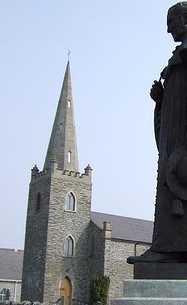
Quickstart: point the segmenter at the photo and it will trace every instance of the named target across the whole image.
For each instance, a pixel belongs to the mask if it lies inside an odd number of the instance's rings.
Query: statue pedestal
[[[170,264],[164,263],[156,264],[148,263],[150,264],[143,263],[143,267],[141,262],[134,266],[134,272],[137,278],[133,280],[126,280],[124,283],[124,291],[123,293],[124,297],[112,300],[110,305],[161,305],[187,305],[187,264]],[[168,279],[168,274],[172,276],[172,279]],[[162,275],[166,279],[159,279]],[[143,272],[141,277],[141,267]],[[144,276],[148,278],[141,278]],[[174,277],[174,272],[175,274],[175,280]]]
[[[173,279],[177,280],[186,279],[187,281],[187,264],[185,263],[136,263],[134,266],[134,279],[167,279],[171,280]]]

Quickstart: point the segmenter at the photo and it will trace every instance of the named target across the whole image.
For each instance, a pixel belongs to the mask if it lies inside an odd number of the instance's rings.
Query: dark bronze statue
[[[126,261],[131,264],[138,262],[187,262],[187,2],[180,2],[170,8],[167,17],[167,31],[172,35],[175,42],[182,42],[176,48],[168,62],[167,66],[161,73],[159,81],[155,81],[151,89],[150,94],[151,98],[155,101],[155,136],[159,154],[157,190],[155,212],[155,218],[152,247],[140,256],[131,256]]]

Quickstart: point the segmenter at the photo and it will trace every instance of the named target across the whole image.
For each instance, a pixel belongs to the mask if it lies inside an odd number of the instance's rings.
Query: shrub
[[[92,279],[90,285],[90,302],[89,300],[90,305],[93,305],[94,303],[100,301],[102,305],[106,305],[107,303],[108,297],[108,293],[110,282],[110,280],[108,276],[98,276],[93,278]]]

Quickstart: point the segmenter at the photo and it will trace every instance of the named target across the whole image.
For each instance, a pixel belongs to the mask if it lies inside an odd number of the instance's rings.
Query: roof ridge
[[[128,218],[129,219],[140,220],[144,221],[153,222],[153,220],[149,220],[145,219],[132,217],[128,216],[125,216],[113,214],[105,213],[103,212],[91,211],[91,213],[95,213],[100,214],[113,216],[117,217],[126,218],[127,219]]]

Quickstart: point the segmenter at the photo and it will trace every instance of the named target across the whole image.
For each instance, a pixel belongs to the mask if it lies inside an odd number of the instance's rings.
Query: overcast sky
[[[136,218],[153,220],[155,195],[157,153],[153,130],[153,119],[154,103],[149,96],[150,88],[154,79],[158,79],[161,72],[176,46],[166,28],[166,17],[168,8],[177,2],[166,0],[161,1],[145,0],[140,1],[110,0],[0,0],[0,94],[1,108],[0,129],[1,147],[0,154],[1,170],[0,207],[1,211],[0,230],[0,247],[23,248],[30,170],[36,164],[42,170],[67,61],[68,48],[71,50],[70,61],[76,129],[78,147],[80,171],[89,163],[93,169],[93,185],[92,210]]]

